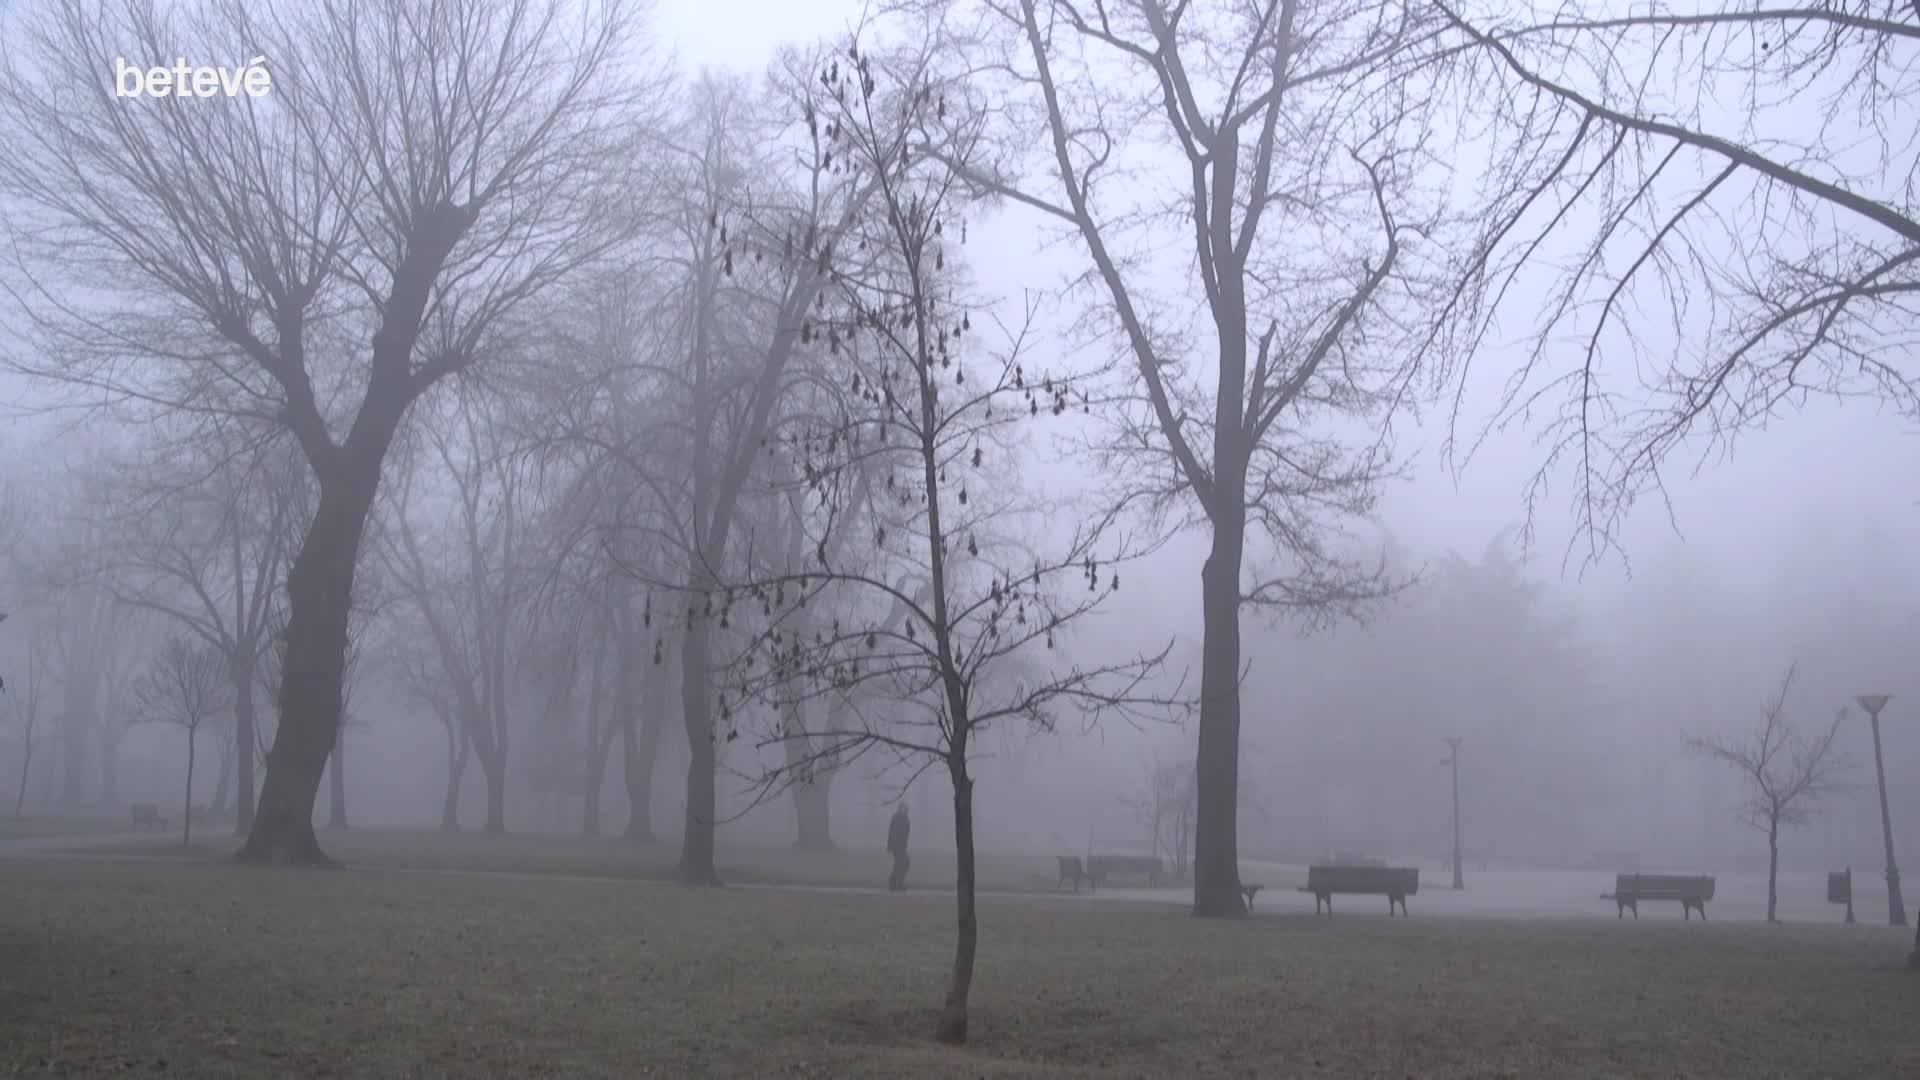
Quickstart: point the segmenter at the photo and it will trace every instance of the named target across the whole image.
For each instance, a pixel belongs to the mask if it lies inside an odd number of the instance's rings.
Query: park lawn
[[[615,838],[590,838],[569,834],[456,832],[352,829],[320,832],[322,849],[351,868],[464,870],[673,881],[680,849],[677,842],[632,843]],[[890,869],[889,856],[882,850],[851,849],[829,852],[806,852],[789,847],[723,848],[717,852],[716,863],[721,879],[727,883],[884,886]],[[979,888],[984,891],[1053,891],[1058,885],[1057,862],[1047,857],[983,854],[978,859]],[[238,842],[225,831],[210,830],[203,837],[197,829],[193,845],[138,843],[110,850],[116,853],[183,854],[206,860],[238,849]],[[951,888],[956,866],[953,851],[915,852],[910,877],[914,882]]]
[[[1920,1076],[1920,980],[1903,970],[1904,934],[1884,928],[1414,919],[1290,916],[1203,923],[1158,905],[1012,898],[984,902],[971,1046],[952,1050],[930,1042],[952,946],[951,898],[677,887],[630,882],[497,876],[260,870],[198,860],[17,859],[0,867],[0,1073],[25,1075],[356,1076],[1312,1077]]]
[[[29,815],[21,817],[0,816],[0,839],[35,839],[71,835],[97,835],[130,831],[130,826],[124,820],[53,815]]]

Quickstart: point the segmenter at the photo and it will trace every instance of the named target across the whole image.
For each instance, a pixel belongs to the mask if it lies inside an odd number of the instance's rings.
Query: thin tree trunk
[[[608,643],[614,636],[603,629],[596,637],[594,656],[589,675],[589,693],[586,711],[587,732],[582,824],[582,833],[589,838],[601,836],[600,802],[607,766],[607,755],[612,743],[614,725],[611,717],[602,717],[603,692]]]
[[[22,817],[24,801],[28,788],[33,751],[32,728],[28,726],[21,762],[19,780],[16,795],[16,801],[13,813],[16,818]]]
[[[652,668],[640,708],[636,711],[630,703],[624,711],[625,764],[625,784],[629,805],[629,819],[623,838],[637,842],[651,842],[654,838],[651,822],[652,782],[655,774],[670,701],[667,670],[663,664]]]
[[[975,863],[972,780],[967,773],[964,756],[949,767],[952,780],[957,864],[956,882],[957,934],[951,981],[937,1033],[938,1041],[951,1044],[965,1043],[968,1033],[968,1005],[977,949],[978,932],[975,890]]]
[[[232,677],[235,691],[236,747],[238,779],[235,836],[245,836],[251,827],[255,809],[257,786],[255,766],[257,719],[254,695],[254,665],[251,657],[234,661]]]
[[[193,805],[192,801],[196,754],[196,746],[195,731],[193,727],[187,727],[188,750],[183,815],[183,846],[190,845],[192,834],[192,823],[191,814]]]
[[[378,485],[380,463],[405,405],[403,393],[389,386],[383,392],[400,400],[385,402],[371,390],[343,454],[345,467],[323,486],[319,507],[287,578],[289,613],[279,704],[280,723],[268,760],[267,773],[252,829],[236,858],[244,862],[318,866],[338,866],[319,848],[312,821],[321,775],[335,745],[342,716],[349,609],[361,541]],[[391,420],[369,445],[354,445],[377,402],[392,410]]]
[[[1767,918],[1768,923],[1777,923],[1777,879],[1778,857],[1778,820],[1770,820],[1768,836],[1769,844],[1768,895]]]
[[[117,803],[118,795],[118,776],[117,761],[118,737],[110,732],[103,729],[99,734],[98,742],[101,748],[100,760],[102,800],[103,804],[111,806]]]
[[[344,776],[344,752],[345,728],[341,727],[337,736],[334,751],[331,758],[330,797],[328,828],[332,830],[344,830],[348,828],[346,812],[346,794]]]
[[[504,754],[497,752],[490,754],[483,752],[480,756],[484,776],[486,781],[487,807],[484,829],[488,834],[499,835],[506,833],[504,815],[506,778]]]
[[[1196,763],[1197,804],[1194,856],[1194,915],[1204,917],[1240,917],[1246,914],[1237,868],[1237,793],[1240,714],[1240,579],[1244,534],[1244,507],[1221,509],[1221,519],[1214,521],[1214,546],[1203,571],[1204,643],[1200,714]],[[1225,475],[1216,489],[1223,498],[1238,494],[1243,488]]]

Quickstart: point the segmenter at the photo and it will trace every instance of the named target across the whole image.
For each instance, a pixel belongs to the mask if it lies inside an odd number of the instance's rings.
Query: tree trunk
[[[13,813],[17,819],[23,815],[24,801],[28,788],[33,751],[32,729],[29,724],[25,736],[15,805]]]
[[[504,753],[496,752],[492,754],[482,752],[480,756],[484,776],[486,781],[487,805],[484,829],[488,834],[499,835],[506,833],[504,812],[506,781]]]
[[[464,730],[455,725],[449,725],[447,729],[448,751],[448,771],[440,829],[445,832],[455,832],[459,830],[458,814],[460,790],[470,753],[470,745],[464,737]]]
[[[614,637],[603,627],[596,637],[593,659],[589,675],[589,692],[586,713],[587,736],[582,824],[582,833],[588,837],[601,836],[600,801],[614,729],[612,717],[602,717],[605,667],[609,641]]]
[[[1237,867],[1237,793],[1240,716],[1239,683],[1241,658],[1239,616],[1245,510],[1237,503],[1241,487],[1225,475],[1216,489],[1222,499],[1235,499],[1236,506],[1223,509],[1214,524],[1214,546],[1203,571],[1203,663],[1196,771],[1197,796],[1194,859],[1194,915],[1204,917],[1243,917],[1246,913]]]
[[[267,773],[251,831],[236,858],[244,862],[315,866],[338,866],[319,848],[312,823],[321,775],[336,743],[342,714],[349,611],[360,545],[378,483],[380,465],[393,430],[391,425],[371,446],[355,447],[351,436],[343,452],[349,471],[339,471],[323,489],[317,512],[287,578],[289,613],[279,701],[280,724],[268,759]],[[376,399],[373,387],[353,435],[358,436]],[[394,426],[405,406],[403,400],[394,407]]]
[[[224,745],[222,749],[219,765],[219,770],[215,793],[210,805],[211,812],[215,817],[227,812],[229,800],[233,793],[233,780],[235,751],[233,745]]]
[[[333,830],[344,830],[348,828],[346,813],[346,794],[344,776],[344,748],[345,730],[343,726],[337,735],[335,747],[330,762],[330,791],[328,829]]]
[[[957,935],[951,981],[937,1033],[938,1041],[958,1045],[966,1041],[968,1033],[968,1004],[977,948],[978,932],[975,893],[975,864],[972,783],[963,756],[949,766],[952,780],[957,864],[956,881]]]
[[[683,643],[681,692],[684,727],[690,744],[682,850],[678,866],[680,879],[687,884],[720,885],[715,866],[716,780],[717,758],[711,712],[709,673],[710,630],[707,620],[697,613]]]
[[[117,757],[119,738],[114,732],[103,728],[98,734],[98,744],[101,750],[100,757],[102,804],[109,806],[116,805],[118,798],[118,781]]]
[[[835,771],[831,763],[817,760],[810,735],[792,738],[794,732],[808,732],[806,707],[798,701],[787,704],[789,737],[783,741],[789,770],[805,770],[806,775],[794,782],[791,791],[796,814],[797,836],[795,847],[802,850],[825,852],[835,850],[830,828],[831,806],[831,787]]]
[[[1776,818],[1769,823],[1768,839],[1769,843],[1768,893],[1767,914],[1767,922],[1777,923],[1777,879],[1778,857],[1778,822]]]
[[[794,785],[793,792],[798,834],[795,846],[803,851],[828,852],[837,850],[830,828],[831,785],[834,773],[829,769],[822,769],[807,781]]]
[[[196,748],[195,730],[190,726],[187,730],[187,762],[185,792],[183,802],[183,846],[190,845],[192,836],[193,785],[195,768]]]
[[[244,837],[251,827],[254,814],[257,786],[255,766],[257,721],[253,691],[254,665],[250,656],[233,661],[232,678],[235,692],[236,748],[238,778],[235,835]]]
[[[90,703],[77,703],[69,701],[69,712],[62,718],[61,762],[63,776],[61,801],[69,805],[79,805],[85,802],[87,754],[90,748],[92,720]]]
[[[663,664],[652,668],[642,705],[637,712],[630,703],[623,711],[623,737],[625,741],[624,776],[630,817],[623,837],[629,841],[651,842],[654,838],[651,822],[652,780],[655,774],[670,701],[667,672]]]

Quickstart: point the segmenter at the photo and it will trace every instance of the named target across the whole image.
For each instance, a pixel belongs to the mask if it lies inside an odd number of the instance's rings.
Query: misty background
[[[1349,539],[1418,580],[1364,621],[1311,629],[1246,615],[1240,850],[1246,858],[1307,859],[1343,850],[1440,863],[1451,849],[1445,737],[1462,736],[1462,810],[1468,863],[1757,870],[1766,864],[1765,837],[1736,820],[1742,777],[1687,748],[1685,740],[1748,727],[1790,664],[1798,669],[1788,709],[1801,725],[1819,725],[1861,692],[1893,695],[1883,719],[1889,792],[1902,861],[1920,863],[1912,778],[1920,775],[1920,583],[1913,569],[1920,515],[1913,482],[1920,449],[1912,423],[1869,402],[1816,402],[1693,469],[1683,454],[1667,479],[1671,510],[1652,499],[1635,507],[1614,553],[1588,560],[1564,505],[1564,477],[1548,474],[1548,498],[1527,502],[1542,456],[1536,429],[1496,429],[1467,463],[1447,453],[1451,436],[1477,437],[1499,410],[1497,360],[1465,385],[1458,424],[1444,407],[1396,419],[1395,444],[1406,475],[1386,488],[1372,529]],[[128,569],[123,548],[179,505],[142,478],[178,445],[145,425],[52,403],[37,384],[0,374],[0,521],[7,556],[1,566],[0,810],[27,813],[181,803],[187,733],[140,706],[140,678],[173,630],[164,614],[127,598],[159,596],[152,567]],[[1049,854],[1156,847],[1146,812],[1155,770],[1193,759],[1191,727],[1113,724],[1041,735],[996,728],[977,771],[981,849]],[[447,803],[448,728],[412,686],[408,643],[423,632],[390,601],[364,614],[370,644],[355,663],[345,747],[328,772],[316,820],[327,820],[337,786],[349,827],[438,826]],[[587,687],[517,709],[506,760],[505,827],[516,832],[579,832],[588,816],[613,833],[629,813],[615,754],[591,812],[583,804],[594,735],[581,718]],[[653,25],[681,68],[758,80],[780,46],[841,33],[855,4],[659,3]],[[1075,655],[1148,648],[1172,635],[1172,669],[1198,674],[1200,535],[1188,531],[1127,572],[1128,584],[1075,636]],[[1880,832],[1866,719],[1856,707],[1841,729],[1850,786],[1821,803],[1813,823],[1783,842],[1782,863],[1804,869],[1879,868]],[[916,847],[949,847],[953,833],[944,788],[923,778],[900,794],[906,771],[859,763],[831,786],[833,837],[843,847],[880,847],[894,798],[913,807]],[[1076,260],[1032,214],[1004,206],[979,222],[969,255],[981,287],[1014,305],[1026,290],[1054,290]],[[755,800],[723,754],[720,845],[789,844],[797,827],[792,799]],[[219,813],[233,803],[237,752],[217,718],[198,731],[192,802]],[[669,840],[684,803],[685,733],[669,722],[650,794],[655,832]],[[1091,468],[1060,441],[1040,438],[1020,464],[1051,487],[1073,487]],[[482,827],[488,778],[468,766],[454,796],[461,826]],[[1066,302],[1043,322],[1044,348],[1070,349]],[[578,647],[567,656],[527,651],[532,664],[588,663]]]

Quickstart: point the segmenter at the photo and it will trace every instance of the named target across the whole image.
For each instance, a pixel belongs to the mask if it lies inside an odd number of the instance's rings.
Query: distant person
[[[889,885],[890,891],[906,891],[906,877],[910,863],[908,849],[911,826],[907,806],[903,803],[897,806],[890,823],[887,848],[893,859],[893,865]]]

